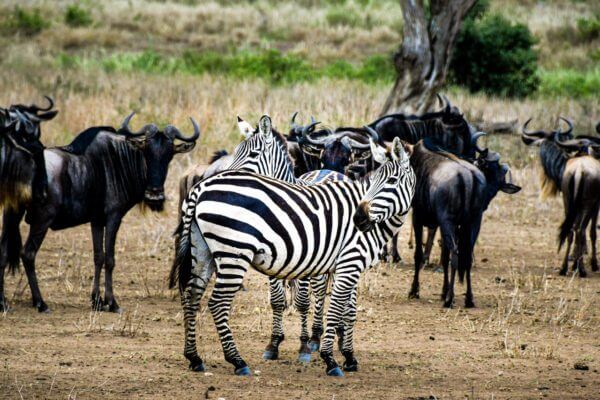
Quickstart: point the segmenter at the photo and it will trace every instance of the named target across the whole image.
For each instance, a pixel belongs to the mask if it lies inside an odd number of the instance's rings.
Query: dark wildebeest
[[[429,150],[426,139],[414,146],[411,158],[411,163],[417,177],[416,191],[413,200],[413,225],[415,232],[415,274],[409,297],[419,298],[419,274],[423,261],[422,232],[424,226],[431,228],[439,227],[442,235],[442,264],[444,268],[444,281],[442,295],[445,307],[452,307],[454,298],[454,283],[457,270],[461,283],[466,273],[467,281],[467,289],[465,303],[465,307],[474,307],[470,273],[472,262],[473,249],[478,236],[483,215],[489,204],[499,190],[511,194],[518,192],[521,188],[505,180],[510,175],[508,165],[499,163],[499,154],[483,150],[473,165],[449,153]],[[452,267],[450,277],[448,270],[448,261]]]
[[[0,108],[0,128],[4,129],[3,151],[2,155],[4,164],[0,173],[0,206],[7,205],[13,208],[22,202],[28,202],[30,197],[45,198],[47,183],[43,152],[44,147],[40,140],[41,132],[40,123],[54,118],[59,111],[52,110],[54,104],[52,99],[46,96],[49,103],[47,107],[43,108],[36,105],[11,105],[8,109]],[[33,162],[34,166],[30,168],[20,168],[29,163]],[[26,198],[20,198],[22,194]],[[17,150],[12,152],[8,149]],[[29,174],[34,174],[30,178]]]
[[[568,270],[569,255],[574,238],[575,244],[573,255],[573,269],[578,271],[580,277],[586,277],[583,258],[586,246],[586,229],[589,224],[592,251],[591,258],[592,271],[598,271],[598,266],[596,252],[596,232],[598,209],[600,205],[600,162],[589,154],[596,154],[600,146],[600,142],[597,137],[583,135],[573,138],[571,134],[573,127],[571,122],[561,117],[569,127],[568,131],[564,133],[560,130],[551,132],[541,131],[531,132],[527,131],[528,120],[523,128],[522,139],[527,144],[540,145],[540,158],[543,166],[542,185],[542,198],[562,192],[565,217],[559,231],[559,250],[567,240],[567,248],[560,272],[564,276]]]
[[[162,211],[165,199],[164,186],[169,164],[175,154],[192,150],[200,134],[199,127],[193,119],[194,133],[191,137],[184,137],[175,126],[169,125],[162,131],[154,124],[145,125],[139,132],[130,132],[128,125],[133,113],[127,117],[118,131],[111,127],[93,127],[79,134],[70,145],[45,150],[44,154],[48,176],[48,194],[46,200],[32,203],[17,210],[5,210],[4,216],[5,226],[2,239],[2,253],[6,253],[7,235],[18,235],[19,223],[26,212],[25,220],[30,226],[30,232],[21,254],[21,258],[27,274],[32,293],[33,305],[41,312],[49,310],[38,288],[35,270],[35,258],[48,229],[59,230],[87,223],[91,224],[93,241],[95,272],[92,293],[92,306],[96,309],[104,308],[115,313],[120,310],[113,293],[112,275],[115,264],[114,251],[116,236],[123,217],[135,205],[142,202],[154,211]],[[105,299],[100,298],[99,281],[103,266],[105,270]],[[0,287],[1,299],[4,288]],[[0,270],[4,271],[5,263]]]

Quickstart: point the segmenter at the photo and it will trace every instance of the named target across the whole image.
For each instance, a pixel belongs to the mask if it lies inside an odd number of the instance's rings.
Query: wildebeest
[[[58,111],[52,109],[54,104],[51,98],[46,97],[49,103],[47,107],[43,108],[34,104],[26,106],[21,104],[11,105],[8,109],[0,108],[0,129],[2,129],[2,151],[0,163],[0,206],[8,206],[14,208],[21,203],[27,203],[32,196],[43,198],[46,192],[46,172],[43,157],[43,151],[44,147],[40,140],[41,132],[40,126],[41,122],[50,120],[55,117]],[[24,165],[31,165],[25,169]]]
[[[442,261],[444,269],[444,281],[442,295],[445,307],[453,306],[455,274],[458,272],[461,283],[466,273],[467,287],[465,307],[474,307],[470,273],[472,262],[473,249],[478,236],[483,215],[489,204],[499,190],[511,194],[518,192],[521,188],[506,180],[509,170],[508,165],[499,163],[499,155],[484,149],[473,164],[446,152],[433,151],[427,148],[427,139],[414,146],[411,158],[411,164],[417,176],[415,194],[413,201],[413,225],[415,232],[415,274],[409,297],[419,298],[419,274],[423,260],[422,231],[424,226],[431,228],[440,227],[443,242]],[[451,265],[451,273],[448,272],[448,261]]]
[[[567,124],[569,128],[565,133],[560,130],[548,132],[542,130],[533,132],[527,131],[528,121],[523,127],[522,138],[526,145],[535,144],[540,146],[540,158],[543,166],[542,185],[542,197],[562,193],[565,216],[559,231],[559,250],[567,241],[567,248],[560,272],[564,276],[568,270],[569,255],[574,238],[575,244],[573,255],[573,269],[578,271],[580,277],[586,277],[583,258],[586,246],[586,236],[585,231],[590,224],[590,235],[592,251],[591,258],[592,271],[598,271],[598,266],[596,252],[596,226],[598,211],[600,204],[600,162],[587,154],[593,153],[600,145],[596,137],[580,136],[574,138],[571,134],[573,127],[571,122],[561,117]]]
[[[31,288],[33,304],[41,313],[49,310],[42,298],[37,282],[35,271],[35,258],[48,229],[59,230],[87,223],[91,224],[93,242],[95,270],[92,293],[92,306],[96,309],[104,308],[115,313],[120,310],[113,293],[112,275],[115,264],[114,251],[116,236],[123,217],[135,205],[142,202],[154,211],[162,211],[165,199],[164,186],[169,164],[175,154],[192,151],[201,131],[193,119],[194,134],[189,137],[183,136],[177,128],[171,125],[161,130],[155,124],[148,124],[136,133],[129,130],[129,122],[134,114],[132,113],[125,120],[119,130],[109,127],[93,127],[82,132],[67,146],[44,150],[44,155],[48,178],[48,194],[46,199],[15,210],[4,210],[5,227],[1,241],[3,255],[7,250],[8,237],[18,237],[19,223],[26,213],[25,220],[30,226],[30,231],[22,252],[21,257]],[[105,300],[100,297],[99,283],[101,271],[105,267]],[[21,248],[20,237],[15,246]],[[5,263],[0,266],[0,271],[4,272]],[[10,265],[18,266],[18,260]],[[1,299],[4,288],[0,287]]]

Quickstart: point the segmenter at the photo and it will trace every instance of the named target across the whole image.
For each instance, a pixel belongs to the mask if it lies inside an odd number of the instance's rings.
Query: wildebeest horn
[[[533,118],[529,118],[525,123],[522,128],[522,136],[526,137],[527,139],[534,140],[545,138],[550,138],[551,134],[542,130],[534,131],[527,131],[527,128],[532,119]]]
[[[446,105],[444,109],[444,112],[448,113],[450,112],[452,107],[451,103],[448,98],[444,95],[442,95],[442,96],[446,103]]]
[[[309,142],[307,143],[314,146],[319,146],[319,147],[324,145],[324,141],[323,139],[319,140],[315,140],[310,137],[309,134],[314,128],[316,125],[320,123],[321,122],[314,121],[309,125],[308,125],[302,129],[302,137],[303,141]]]
[[[314,116],[311,115],[310,120],[311,124],[315,124],[316,122],[316,118],[315,120]]]
[[[294,129],[298,128],[298,126],[295,121],[296,116],[298,115],[298,111],[295,111],[292,116],[290,123],[292,129]]]
[[[344,145],[345,146],[351,150],[356,150],[361,151],[370,150],[370,144],[368,143],[364,144],[357,141],[347,136],[344,136],[341,140]]]
[[[199,138],[200,134],[200,129],[198,125],[195,120],[191,117],[190,116],[190,120],[193,126],[194,130],[193,134],[189,137],[184,137],[178,129],[174,127],[175,137],[181,141],[191,143],[189,142],[194,142]]]
[[[146,134],[152,134],[157,132],[159,130],[155,124],[150,124],[146,125],[136,132],[132,132],[129,128],[130,121],[135,114],[135,112],[130,113],[124,120],[119,130],[119,133],[123,134],[128,137],[140,137]]]
[[[439,93],[436,93],[436,96],[438,100],[439,104],[443,111],[445,107],[445,103],[442,97]]]
[[[573,125],[571,121],[561,116],[559,116],[559,120],[561,120],[565,122],[568,125],[569,129],[568,131],[564,132],[561,131],[563,130],[559,128],[558,134],[568,135],[569,134],[573,131]]]
[[[379,137],[378,133],[374,129],[367,125],[365,125],[364,128],[371,136],[373,140],[377,143],[379,142]]]
[[[16,108],[14,112],[15,112],[17,116],[18,121],[17,123],[16,130],[20,130],[20,124],[22,123],[25,127],[26,132],[30,134],[33,134],[36,130],[34,124],[24,115],[17,109]]]
[[[32,104],[28,106],[21,104],[15,105],[11,107],[17,108],[33,113],[37,113],[41,111],[47,111],[51,110],[54,106],[54,103],[51,97],[47,96],[43,96],[48,102],[49,105],[45,108],[43,108],[35,104]]]
[[[480,131],[473,134],[471,139],[471,143],[479,153],[484,151],[483,149],[479,147],[478,143],[478,139],[481,137],[485,136],[487,134],[484,132]]]

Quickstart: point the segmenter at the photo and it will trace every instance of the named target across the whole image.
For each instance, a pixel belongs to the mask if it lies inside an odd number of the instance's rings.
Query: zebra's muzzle
[[[359,230],[363,232],[367,232],[373,229],[376,225],[370,219],[368,210],[369,208],[368,203],[365,202],[360,204],[355,213],[353,217],[353,221]]]

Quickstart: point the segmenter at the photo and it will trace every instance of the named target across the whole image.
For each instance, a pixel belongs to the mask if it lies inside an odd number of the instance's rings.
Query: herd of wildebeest
[[[282,320],[286,302],[286,288],[291,288],[301,321],[299,361],[310,361],[311,353],[319,350],[329,376],[359,369],[352,343],[357,304],[357,282],[362,273],[380,260],[399,261],[397,234],[411,208],[415,241],[413,282],[408,297],[419,298],[419,270],[427,263],[437,229],[441,232],[442,299],[444,307],[453,307],[455,276],[467,284],[465,307],[474,307],[471,279],[473,253],[485,210],[499,191],[512,195],[520,190],[499,154],[477,142],[485,133],[476,130],[446,97],[438,95],[441,110],[420,115],[390,114],[361,127],[320,128],[314,117],[304,126],[294,113],[287,135],[276,131],[266,114],[254,125],[237,116],[241,142],[230,155],[224,150],[215,153],[207,169],[200,165],[191,168],[180,180],[179,218],[171,269],[164,268],[171,288],[179,287],[185,323],[185,354],[193,371],[203,371],[205,366],[196,349],[196,318],[200,301],[211,278],[217,276],[208,305],[217,327],[226,360],[232,364],[237,375],[250,375],[250,369],[237,351],[228,322],[231,302],[242,285],[245,273],[250,267],[268,276],[274,327],[263,358],[277,360],[279,345],[284,339]],[[116,237],[124,215],[137,204],[159,212],[165,205],[164,187],[170,162],[176,154],[192,151],[201,135],[199,125],[190,117],[193,133],[184,134],[172,124],[162,128],[151,122],[135,132],[130,129],[131,113],[119,127],[101,126],[86,128],[68,145],[45,148],[40,126],[58,115],[51,97],[46,106],[16,104],[0,109],[0,205],[3,209],[2,235],[0,239],[0,311],[10,310],[3,291],[6,266],[15,272],[22,261],[31,291],[33,304],[40,313],[49,311],[38,286],[34,262],[48,230],[59,230],[90,223],[93,238],[94,272],[91,300],[93,310],[121,312],[113,291]],[[524,144],[538,146],[543,171],[541,185],[542,197],[562,193],[565,216],[559,230],[559,249],[566,244],[560,275],[566,275],[569,261],[579,277],[585,278],[584,255],[590,253],[592,271],[597,271],[596,232],[600,198],[600,123],[596,127],[597,134],[573,136],[573,124],[560,116],[558,130],[530,130],[531,118],[522,126],[521,137]],[[334,337],[345,360],[340,369],[333,356]],[[311,334],[306,327],[312,296],[315,304]],[[19,229],[23,218],[30,230],[23,246]],[[327,287],[331,293],[325,325],[323,319]],[[586,231],[590,227],[591,251],[587,249]],[[101,296],[100,281],[104,269],[104,292]],[[423,244],[423,227],[428,229],[427,240]]]

